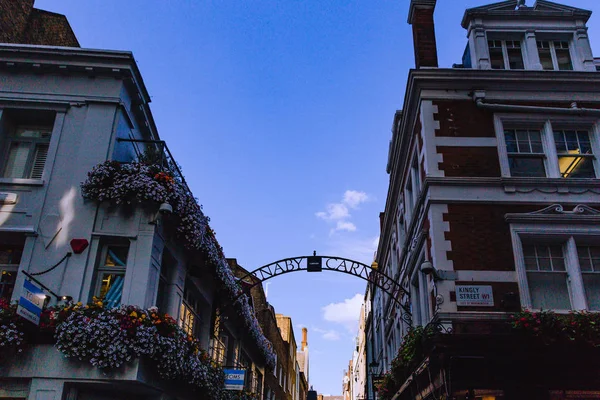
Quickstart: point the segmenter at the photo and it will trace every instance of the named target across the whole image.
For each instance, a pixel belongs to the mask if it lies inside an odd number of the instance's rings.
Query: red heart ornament
[[[87,239],[71,239],[70,244],[72,249],[75,254],[80,254],[88,247],[89,243]]]

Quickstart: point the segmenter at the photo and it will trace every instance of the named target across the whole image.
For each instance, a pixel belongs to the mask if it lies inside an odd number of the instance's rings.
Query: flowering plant
[[[194,385],[213,398],[219,398],[223,389],[224,379],[223,371],[213,364],[207,353],[201,349],[197,341],[186,334],[168,314],[159,313],[156,307],[146,310],[133,306],[123,306],[119,308],[104,309],[101,301],[94,299],[93,303],[84,306],[80,303],[68,305],[61,310],[54,310],[47,314],[49,321],[55,320],[56,332],[56,347],[67,357],[86,361],[99,368],[117,368],[134,359],[145,356],[156,361],[158,372],[162,378],[182,380]]]
[[[150,203],[157,204],[167,202],[172,206],[175,219],[175,234],[182,239],[187,250],[202,252],[219,285],[219,291],[233,306],[235,312],[240,318],[244,327],[263,355],[267,365],[273,368],[275,364],[275,354],[270,343],[264,335],[254,313],[248,303],[247,296],[243,293],[226,260],[222,249],[209,225],[209,218],[203,214],[201,207],[181,179],[173,173],[169,167],[150,162],[121,163],[114,161],[107,161],[94,167],[88,174],[86,181],[81,184],[83,198],[99,201],[107,201],[115,205],[144,205]]]
[[[407,373],[410,368],[414,368],[416,363],[421,362],[425,355],[425,346],[426,342],[439,332],[439,327],[433,323],[424,327],[423,326],[411,327],[405,336],[396,356],[393,360],[391,365],[391,369],[384,375],[382,383],[377,388],[380,398],[383,400],[391,399],[407,378]]]
[[[514,329],[522,333],[541,338],[544,343],[549,343],[560,340],[582,343],[586,343],[595,347],[600,347],[600,314],[583,311],[575,311],[568,314],[556,314],[551,311],[535,311],[525,310],[513,315],[511,324]]]
[[[2,361],[11,351],[22,352],[24,343],[24,334],[21,321],[16,315],[16,304],[10,304],[7,300],[0,298],[0,361]]]

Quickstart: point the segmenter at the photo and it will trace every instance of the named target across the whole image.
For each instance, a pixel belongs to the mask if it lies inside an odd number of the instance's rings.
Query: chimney
[[[304,327],[302,329],[302,335],[301,350],[303,351],[307,348],[308,344],[307,339],[307,329],[308,328]]]
[[[437,0],[411,0],[408,18],[408,22],[413,28],[413,36],[415,59],[415,65],[417,69],[424,67],[438,67],[438,62],[434,22],[433,16]]]

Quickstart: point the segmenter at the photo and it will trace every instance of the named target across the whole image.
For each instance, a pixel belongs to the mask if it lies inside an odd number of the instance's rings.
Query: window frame
[[[5,133],[0,125],[0,133],[2,136],[0,139],[0,153],[5,157],[0,164],[0,183],[13,184],[40,185],[49,180],[49,176],[54,164],[57,150],[64,124],[67,108],[57,105],[47,104],[42,106],[32,105],[26,105],[17,107],[0,105],[0,122],[4,124],[5,118],[10,118],[11,110],[35,113],[39,111],[49,111],[55,113],[53,122],[49,127],[51,131],[45,163],[40,178],[8,178],[3,176],[6,165],[6,161],[9,150],[10,142],[10,135]]]
[[[589,238],[595,238],[600,241],[600,228],[593,225],[572,225],[564,224],[543,223],[539,224],[515,223],[510,225],[511,238],[513,246],[513,253],[519,288],[522,309],[534,309],[531,298],[524,258],[523,241],[528,242],[532,241],[546,244],[549,240],[554,242],[563,241],[563,253],[567,275],[567,288],[572,309],[564,310],[552,310],[559,313],[566,313],[576,310],[589,310],[576,246],[586,245],[577,242]]]
[[[553,66],[553,69],[543,70],[548,71],[575,71],[575,59],[574,55],[572,51],[573,47],[573,44],[571,40],[567,39],[562,40],[554,38],[544,38],[543,35],[541,39],[536,37],[536,49],[538,53],[538,57],[540,58],[540,65],[541,63],[541,57],[539,54],[540,49],[539,44],[541,42],[548,42],[549,46],[550,54]],[[560,69],[558,62],[558,57],[556,53],[556,49],[555,42],[563,42],[567,43],[569,56],[571,65],[571,69]]]
[[[514,39],[506,38],[494,38],[492,34],[492,38],[487,38],[487,46],[490,65],[490,69],[501,70],[513,70],[517,71],[526,69],[526,60],[524,50],[524,42],[522,38]],[[508,53],[508,49],[507,42],[518,42],[521,55],[521,60],[523,67],[522,69],[514,69],[510,68],[510,59]],[[490,42],[497,42],[497,41],[501,42],[500,48],[502,52],[503,60],[503,68],[499,69],[492,68],[492,62]],[[515,47],[511,47],[512,50]]]
[[[117,307],[123,303],[124,295],[125,283],[127,272],[127,266],[131,264],[131,258],[132,248],[131,243],[123,241],[107,241],[100,244],[99,258],[98,258],[95,269],[95,281],[93,293],[94,297],[100,298],[100,290],[103,282],[102,276],[104,273],[111,272],[118,274],[122,273],[123,278],[123,286],[121,289],[121,301],[114,307]],[[111,247],[127,247],[127,257],[124,267],[119,266],[118,268],[108,267],[104,264],[108,252],[108,248]],[[104,307],[108,307],[107,302]],[[105,301],[102,297],[103,301]]]
[[[545,157],[544,165],[546,170],[546,178],[555,178],[564,180],[583,179],[600,179],[600,120],[592,117],[578,117],[575,123],[572,117],[562,115],[526,114],[510,114],[496,113],[494,117],[494,124],[497,142],[497,148],[499,156],[501,175],[504,178],[533,179],[541,179],[545,177],[513,177],[510,171],[509,154],[507,150],[505,135],[505,129],[514,129],[518,127],[522,129],[540,129],[542,145]],[[593,159],[595,178],[576,178],[562,177],[559,166],[558,157],[554,135],[555,130],[560,131],[569,130],[588,131],[590,142],[593,154],[584,156]]]
[[[0,298],[4,298],[10,302],[15,292],[15,288],[17,281],[17,276],[19,269],[21,263],[23,259],[23,254],[25,250],[25,240],[21,243],[3,243],[2,246],[10,247],[13,250],[17,248],[20,249],[19,262],[17,263],[4,264],[0,264]],[[14,274],[14,278],[11,283],[7,282],[2,283],[2,276],[9,273]],[[12,285],[12,289],[10,292],[10,296],[6,297],[4,293],[5,288],[8,288],[9,291]]]

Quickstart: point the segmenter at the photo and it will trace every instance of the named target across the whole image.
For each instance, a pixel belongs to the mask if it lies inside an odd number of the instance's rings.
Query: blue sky
[[[347,257],[371,263],[379,231],[378,215],[385,205],[388,177],[385,171],[393,114],[402,104],[408,70],[414,65],[411,29],[406,23],[409,0],[252,0],[171,0],[36,0],[36,7],[66,14],[83,47],[133,51],[152,98],[152,108],[160,133],[183,168],[187,181],[207,212],[226,254],[250,270],[281,258],[317,253]],[[295,273],[269,281],[267,296],[278,312],[292,316],[299,342],[301,324],[308,327],[311,368],[310,382],[320,393],[341,394],[342,373],[352,355],[356,321],[365,283],[357,279],[334,273],[312,274]],[[447,67],[460,61],[467,40],[460,23],[464,9],[490,3],[482,0],[440,0],[435,14],[440,65]],[[590,36],[595,54],[600,55],[597,19],[600,15],[600,3],[596,0],[571,0],[564,3],[596,11],[591,20]]]

